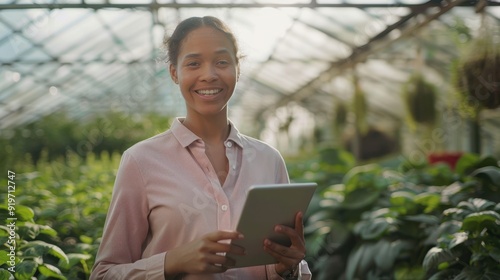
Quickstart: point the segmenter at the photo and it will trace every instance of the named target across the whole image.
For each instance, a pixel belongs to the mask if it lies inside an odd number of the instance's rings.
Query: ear
[[[177,70],[175,66],[172,63],[171,65],[170,63],[169,68],[170,75],[175,84],[178,84]]]

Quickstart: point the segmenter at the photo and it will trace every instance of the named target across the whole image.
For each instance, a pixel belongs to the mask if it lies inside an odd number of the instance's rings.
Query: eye
[[[221,65],[229,65],[230,64],[228,60],[220,60],[216,62],[218,63],[216,64]]]
[[[190,61],[192,62],[188,62],[186,65],[189,67],[195,67],[199,66],[199,63],[195,61]]]

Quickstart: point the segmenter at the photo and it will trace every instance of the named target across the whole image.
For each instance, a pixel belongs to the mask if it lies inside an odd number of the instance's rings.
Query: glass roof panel
[[[144,7],[125,9],[64,9],[0,10],[0,82],[0,116],[11,113],[21,101],[28,109],[8,121],[34,118],[64,103],[84,118],[85,113],[112,109],[135,110],[134,102],[149,109],[177,111],[183,107],[182,97],[169,78],[165,65],[157,62],[164,27],[170,35],[179,20],[192,16],[215,15],[228,23],[238,38],[242,52],[246,57],[242,62],[242,73],[235,97],[230,103],[236,107],[244,104],[245,118],[255,118],[256,112],[263,112],[268,106],[272,115],[276,104],[285,97],[300,104],[311,104],[316,111],[328,112],[332,104],[322,104],[321,99],[330,97],[339,100],[350,100],[352,94],[351,69],[347,58],[356,57],[352,50],[362,53],[366,58],[353,61],[362,76],[362,85],[370,89],[372,106],[383,112],[385,103],[395,107],[400,86],[412,71],[416,42],[421,43],[427,60],[426,71],[438,84],[446,80],[449,64],[458,54],[458,47],[450,38],[449,32],[456,27],[456,16],[460,17],[474,30],[480,27],[480,21],[473,8],[454,8],[427,26],[415,36],[392,42],[395,37],[384,37],[382,41],[391,41],[375,52],[359,47],[371,41],[389,26],[410,14],[410,9],[397,5],[425,3],[429,0],[387,0],[381,1],[363,0],[292,0],[282,1],[226,0],[222,1],[208,0],[158,0],[163,4],[175,4],[177,8],[160,7],[156,16]],[[237,4],[263,5],[272,3],[277,5],[296,4],[336,4],[337,8],[275,8],[228,8]],[[97,3],[111,6],[119,3],[146,4],[153,0],[86,0],[85,3]],[[395,6],[378,8],[355,8],[356,5],[375,3]],[[61,103],[47,104],[47,108],[38,107],[42,100],[58,97]],[[488,7],[488,13],[499,16],[499,7]],[[209,8],[194,8],[188,4],[213,5]],[[35,3],[58,3],[51,0],[42,0]],[[406,25],[414,25],[417,21],[412,18]],[[63,1],[81,4],[80,0]],[[34,4],[31,0],[17,3]],[[351,8],[339,6],[347,3]],[[154,95],[157,102],[151,102]]]
[[[274,8],[263,8],[261,9],[251,9],[252,13],[247,9],[236,9],[232,10],[232,15],[229,20],[234,33],[235,33],[240,44],[243,52],[247,56],[248,60],[259,62],[266,61],[277,43],[286,33],[293,23],[292,19],[286,14]]]
[[[151,0],[109,0],[109,3],[118,4],[132,4],[130,3],[139,4],[146,4],[151,3]]]
[[[18,34],[14,33],[5,41],[0,46],[0,60],[10,62],[18,58],[24,52],[29,49],[33,46],[31,42],[23,36]]]

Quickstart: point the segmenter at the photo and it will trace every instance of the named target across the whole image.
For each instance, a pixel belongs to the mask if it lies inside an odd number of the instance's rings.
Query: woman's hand
[[[275,227],[275,232],[287,235],[290,239],[292,244],[288,247],[275,243],[268,239],[264,240],[264,249],[279,262],[274,266],[276,271],[280,276],[286,271],[295,269],[304,258],[306,252],[304,235],[303,214],[300,212],[295,215],[295,229],[281,225]]]
[[[208,234],[199,239],[193,241],[182,246],[176,248],[168,252],[165,259],[165,275],[167,278],[185,273],[192,274],[215,273],[220,273],[235,265],[235,260],[217,253],[230,253],[240,255],[244,255],[244,248],[219,241],[228,240],[242,239],[244,236],[237,232],[216,231]]]

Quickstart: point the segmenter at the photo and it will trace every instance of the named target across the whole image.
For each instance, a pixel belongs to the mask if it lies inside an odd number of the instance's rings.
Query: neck
[[[227,115],[221,114],[214,116],[206,117],[208,116],[195,116],[188,114],[183,122],[184,126],[185,126],[202,139],[205,143],[210,144],[215,144],[224,142],[227,138],[229,134],[229,123]]]

